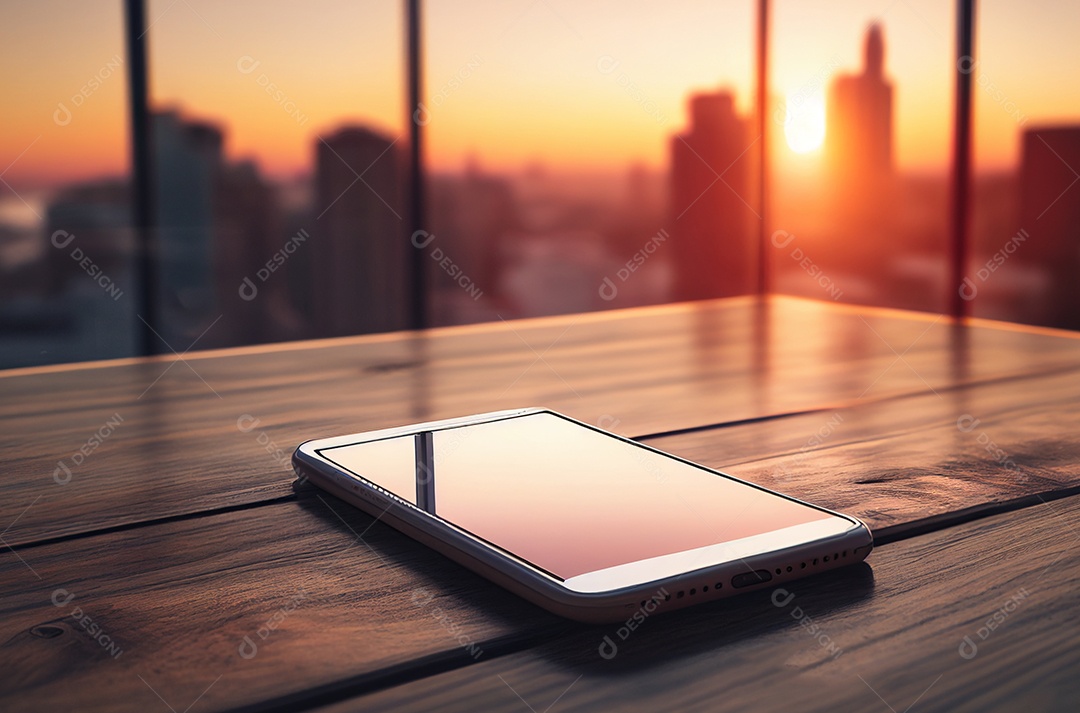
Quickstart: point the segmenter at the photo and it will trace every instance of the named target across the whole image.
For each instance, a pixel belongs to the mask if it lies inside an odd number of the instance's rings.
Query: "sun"
[[[784,132],[788,145],[792,151],[802,154],[813,151],[821,147],[825,137],[825,105],[819,97],[810,97],[799,102],[795,106],[790,100],[787,104],[784,126]]]

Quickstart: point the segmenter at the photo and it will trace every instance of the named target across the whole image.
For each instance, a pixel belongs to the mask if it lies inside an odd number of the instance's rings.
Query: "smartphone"
[[[535,408],[484,414],[304,442],[293,453],[295,469],[312,483],[518,595],[558,615],[585,622],[622,622],[641,610],[649,614],[716,599],[859,562],[872,550],[872,535],[861,521],[766,489],[546,409]]]

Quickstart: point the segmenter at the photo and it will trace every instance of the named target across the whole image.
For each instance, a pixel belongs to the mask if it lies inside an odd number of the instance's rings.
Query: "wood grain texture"
[[[80,709],[106,710],[124,700],[140,711],[150,700],[148,683],[172,704],[200,693],[191,681],[211,682],[223,676],[201,703],[207,711],[249,705],[277,710],[379,688],[402,678],[418,681],[434,671],[471,665],[560,636],[573,637],[608,629],[585,628],[550,615],[474,575],[362,513],[307,486],[298,500],[60,542],[0,554],[0,642],[0,677],[5,680],[0,708],[7,710],[48,710],[70,706],[76,690]],[[859,599],[870,591],[866,574],[855,572],[827,586],[823,601]],[[79,605],[124,652],[116,661],[81,628],[73,613]],[[718,610],[743,619],[752,613],[736,600],[704,607],[695,629],[712,627]],[[828,502],[835,494],[830,481],[807,479],[800,494],[813,502]],[[42,626],[62,626],[64,634],[52,640],[33,636],[30,630]],[[290,610],[264,640],[257,633],[283,609]],[[59,588],[77,596],[68,606],[58,607],[51,600]],[[259,647],[250,661],[239,654],[246,635]],[[921,512],[918,497],[907,500],[913,518]],[[811,587],[809,580],[794,584],[793,591]]]
[[[1071,498],[883,546],[871,556],[872,569],[814,577],[787,587],[649,619],[622,640],[616,627],[556,631],[536,648],[321,708],[324,713],[352,710],[539,711],[651,710],[710,711],[1074,711],[1080,696],[1080,647],[1080,595],[1075,586],[1080,570],[1075,548],[1080,541],[1080,498]],[[618,643],[614,659],[600,656],[604,635]]]
[[[1080,422],[1080,341],[1065,336],[982,325],[955,328],[931,317],[837,307],[801,300],[773,299],[766,309],[738,300],[490,326],[199,355],[188,364],[156,360],[24,371],[0,378],[3,539],[17,549],[0,549],[0,710],[183,708],[198,698],[196,710],[289,709],[337,699],[366,706],[359,693],[410,680],[406,704],[432,703],[450,679],[466,685],[496,665],[515,689],[522,671],[546,708],[561,676],[598,686],[588,705],[605,708],[606,684],[643,686],[671,687],[672,705],[642,697],[653,708],[705,706],[730,686],[736,701],[750,702],[754,683],[795,696],[782,675],[792,669],[818,689],[838,685],[833,674],[853,651],[872,650],[865,677],[880,676],[898,697],[910,692],[876,647],[913,642],[885,612],[895,597],[897,614],[919,624],[956,616],[969,591],[994,597],[996,585],[965,563],[1014,567],[1019,557],[1062,554],[1058,539],[1077,524],[1070,500],[1048,506],[1047,528],[1019,512],[886,546],[873,556],[877,580],[865,569],[797,584],[798,603],[808,612],[834,617],[843,657],[822,662],[818,645],[788,616],[755,595],[664,618],[675,634],[636,632],[614,662],[599,661],[595,649],[607,629],[583,628],[548,615],[344,505],[308,489],[293,497],[287,456],[305,438],[498,408],[542,404],[632,436],[719,424],[726,426],[648,438],[651,444],[795,495],[861,516],[878,532],[897,533],[928,518],[1040,492],[1057,493],[1078,486],[1080,456],[1072,439]],[[1045,591],[1059,625],[1074,623],[1076,604],[1056,586]],[[110,418],[112,433],[80,459],[72,456]],[[735,678],[694,691],[694,681],[730,667]],[[109,640],[105,647],[74,616],[77,606]],[[865,704],[825,690],[840,709]],[[245,635],[259,648],[251,659],[239,654]],[[1047,667],[1024,681],[1058,681]],[[58,588],[76,596],[61,606],[52,603]],[[612,703],[629,706],[639,695],[633,693]]]
[[[509,594],[491,594],[492,585],[338,501],[311,496],[297,502],[268,505],[241,512],[201,517],[26,549],[0,554],[0,711],[106,710],[167,711],[159,697],[176,711],[183,711],[202,694],[192,711],[223,710],[270,701],[283,702],[291,695],[346,683],[353,687],[403,668],[460,665],[499,650],[499,639],[551,616]]]
[[[497,409],[541,404],[633,436],[846,405],[907,394],[979,389],[987,381],[1059,373],[1080,366],[1080,340],[1046,332],[1000,328],[984,324],[957,328],[941,318],[776,297],[761,302],[745,298],[498,324],[187,355],[184,361],[157,359],[0,373],[0,472],[6,497],[0,503],[4,542],[18,544],[203,511],[241,506],[286,495],[291,477],[287,459],[297,443],[311,438]]]
[[[1071,373],[986,384],[976,388],[924,394],[650,440],[649,444],[779,491],[858,516],[868,523],[878,538],[921,520],[1032,494],[1080,487],[1080,447],[1075,434],[1080,433],[1080,377]]]

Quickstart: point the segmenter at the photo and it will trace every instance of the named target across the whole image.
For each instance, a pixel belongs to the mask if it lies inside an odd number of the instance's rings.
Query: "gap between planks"
[[[907,523],[885,527],[874,532],[875,541],[885,542],[903,538],[909,527],[916,535],[930,532],[1002,512],[1007,512],[1043,502],[1043,497],[1052,500],[1078,493],[1078,487],[1067,487],[1043,492],[1001,502],[981,504],[951,513],[946,513]],[[134,521],[106,527],[14,544],[4,543],[7,548],[16,552],[36,547],[162,524],[195,519],[297,500],[296,493],[238,504]],[[889,395],[875,399],[854,400],[834,403],[826,406],[703,425],[630,437],[634,441],[645,441],[780,420],[818,413],[826,413],[925,396],[924,392],[916,391]],[[947,393],[977,386],[995,385],[1064,374],[1080,370],[1080,366],[1065,366],[1041,371],[1008,375],[942,387],[937,391]]]
[[[464,653],[460,647],[446,650],[410,661],[269,700],[228,709],[222,713],[287,713],[291,711],[311,710],[424,679],[428,677],[464,669],[479,662]],[[1054,493],[1053,498],[1044,494],[1030,496],[986,507],[978,506],[960,511],[965,517],[952,523],[947,517],[934,517],[913,522],[911,528],[896,526],[884,528],[881,542],[875,537],[875,547],[884,546],[972,521],[1080,494],[1080,486]],[[477,644],[485,653],[485,663],[534,648],[559,635],[565,630],[588,625],[583,625],[566,622],[563,626],[553,630],[526,632],[485,640]]]

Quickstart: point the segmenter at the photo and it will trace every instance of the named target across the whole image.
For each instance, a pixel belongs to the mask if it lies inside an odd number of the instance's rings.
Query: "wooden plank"
[[[778,490],[860,516],[878,533],[947,513],[1080,485],[1080,450],[1070,438],[1080,427],[1080,382],[1069,374],[1024,380],[1022,390],[1009,381],[940,396],[928,394],[769,421],[762,421],[649,440],[653,445]]]
[[[763,305],[739,299],[443,330],[418,335],[386,335],[185,356],[186,361],[126,360],[115,364],[22,370],[0,378],[0,449],[5,495],[0,508],[5,543],[18,544],[203,511],[241,506],[289,494],[288,457],[296,444],[308,438],[503,408],[542,404],[588,421],[636,435],[766,416],[933,389],[942,393],[961,384],[1077,368],[1080,339],[984,326],[953,328],[943,320],[870,309],[858,310],[794,298],[772,298]]]
[[[341,519],[316,497],[297,503],[279,503],[241,512],[197,518],[3,553],[0,565],[0,711],[109,710],[223,710],[347,681],[353,684],[385,676],[396,667],[458,665],[499,648],[498,638],[547,615],[512,595],[479,598],[491,585],[335,500]]]
[[[1074,435],[1080,431],[1080,380],[1072,373],[999,383],[940,394],[927,394],[650,440],[649,444],[759,484],[864,518],[878,537],[891,537],[923,520],[1030,495],[1080,487],[1080,447]]]
[[[0,670],[10,671],[9,698],[0,697],[0,709],[54,709],[72,705],[69,695],[79,695],[79,709],[107,709],[119,698],[145,705],[152,687],[173,705],[185,705],[221,674],[224,687],[214,686],[201,703],[211,709],[224,709],[257,701],[283,706],[376,688],[400,677],[421,677],[426,672],[463,665],[517,649],[557,631],[571,636],[580,628],[537,609],[336,500],[307,487],[298,502],[277,503],[225,514],[201,516],[114,533],[26,547],[0,555],[0,642]],[[78,605],[124,653],[115,660],[71,618]],[[826,479],[807,479],[800,494],[812,501],[828,503],[837,489]],[[29,632],[40,626],[62,628],[63,635],[45,640]],[[59,588],[76,595],[70,606],[58,607],[51,601]],[[258,629],[286,609],[280,625],[260,640]],[[919,518],[923,510],[918,495],[907,498],[909,518]],[[250,661],[239,654],[246,635],[259,649]],[[862,513],[873,526],[874,513]]]
[[[884,546],[871,557],[872,568],[820,576],[787,587],[652,618],[621,639],[618,626],[557,630],[536,648],[320,708],[325,713],[348,710],[550,711],[621,710],[959,711],[1074,710],[1080,695],[1080,647],[1080,594],[1075,586],[1080,570],[1075,553],[1080,537],[1080,498],[1071,498]],[[619,648],[612,654],[603,637],[608,636]]]
[[[278,503],[225,514],[190,517],[179,521],[20,549],[0,555],[0,622],[0,670],[12,671],[9,701],[0,700],[0,709],[48,709],[70,705],[67,692],[79,692],[81,709],[108,708],[117,696],[144,704],[149,684],[174,705],[201,692],[195,682],[224,677],[202,702],[210,708],[226,708],[260,700],[280,705],[379,686],[394,677],[469,663],[477,652],[492,656],[554,631],[576,632],[576,627],[529,605],[332,498],[304,488],[299,502]],[[877,488],[805,476],[787,489],[814,502],[834,505],[839,493]],[[77,605],[125,652],[115,661],[70,618]],[[260,653],[251,661],[239,656],[239,644],[283,608],[292,610],[265,642],[253,637]],[[915,521],[926,513],[921,492],[896,496]],[[30,635],[34,626],[60,626],[65,633],[53,640]],[[69,607],[57,608],[50,600],[59,587],[77,595]],[[853,510],[874,526],[879,513],[861,511],[857,503]],[[60,678],[71,684],[60,687],[48,683]],[[835,445],[837,452],[864,444]],[[979,491],[968,490],[973,504]]]

